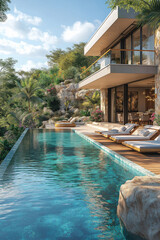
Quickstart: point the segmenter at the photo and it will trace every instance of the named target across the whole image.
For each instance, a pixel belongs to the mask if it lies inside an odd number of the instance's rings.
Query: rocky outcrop
[[[86,95],[93,93],[93,92],[97,90],[78,90],[78,84],[74,83],[73,84],[73,80],[65,80],[64,82],[60,84],[55,86],[57,92],[57,96],[59,97],[61,104],[61,110],[64,110],[65,108],[65,102],[68,101],[69,101],[69,108],[72,108],[73,112],[77,110],[75,109],[73,109],[75,104],[76,100],[78,101],[80,100],[84,100]]]
[[[75,100],[75,94],[78,88],[78,85],[73,83],[66,84],[62,83],[60,84],[55,86],[57,92],[57,96],[58,96],[61,102],[61,109],[65,109],[65,102],[68,101],[69,101],[70,105],[74,105],[73,104]]]
[[[124,225],[128,232],[129,232],[147,240],[160,240],[160,175],[158,176],[152,176],[136,177],[132,180],[128,181],[123,185],[121,186],[117,211],[118,216]]]

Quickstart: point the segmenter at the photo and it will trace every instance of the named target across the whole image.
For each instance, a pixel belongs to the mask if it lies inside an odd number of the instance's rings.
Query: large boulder
[[[57,93],[58,98],[60,99],[61,105],[61,110],[64,110],[65,108],[65,102],[68,101],[69,101],[70,105],[73,105],[75,101],[75,95],[78,88],[78,85],[73,83],[68,83],[70,84],[63,84],[57,85],[55,86]]]
[[[127,231],[144,239],[149,240],[160,240],[160,175],[156,176],[150,176],[136,177],[132,180],[128,181],[123,185],[121,186],[120,190],[118,206],[117,211],[118,216],[124,225]]]
[[[43,108],[43,113],[46,114],[50,114],[51,116],[54,115],[54,112],[50,109],[46,107]]]

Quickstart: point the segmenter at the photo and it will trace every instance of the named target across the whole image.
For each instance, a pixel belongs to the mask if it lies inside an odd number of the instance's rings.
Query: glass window
[[[114,51],[114,49],[120,49],[120,43],[118,44],[113,48],[112,47],[111,56],[111,63],[114,64],[120,64],[121,62],[121,57],[120,50],[118,51]]]
[[[142,30],[142,44],[143,50],[154,50],[154,32],[149,26],[145,25]],[[142,63],[146,65],[150,65],[154,64],[154,52],[142,52]]]
[[[133,33],[133,49],[136,50],[140,50],[140,29],[139,29]],[[133,51],[133,64],[140,64],[140,51]]]
[[[131,60],[131,51],[126,51],[125,54],[125,64],[131,64],[132,63]],[[130,35],[127,39],[126,37],[126,43],[125,41],[126,49],[126,50],[130,50],[131,48],[131,37]]]
[[[128,111],[131,112],[138,112],[138,92],[136,91],[129,91],[128,94]]]

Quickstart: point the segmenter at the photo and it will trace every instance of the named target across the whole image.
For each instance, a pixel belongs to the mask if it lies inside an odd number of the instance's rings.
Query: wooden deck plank
[[[121,144],[115,143],[109,139],[106,138],[100,135],[88,135],[87,133],[87,136],[91,138],[112,150],[121,155],[125,157],[133,162],[150,171],[156,174],[160,174],[160,153],[140,153],[133,150]]]

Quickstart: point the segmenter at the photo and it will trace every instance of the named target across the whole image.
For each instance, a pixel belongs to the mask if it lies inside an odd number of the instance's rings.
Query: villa
[[[158,61],[159,55],[157,50],[156,52],[156,46],[158,49],[158,44],[155,40],[156,32],[150,29],[150,27],[146,25],[142,27],[137,26],[136,14],[133,10],[127,11],[118,7],[110,13],[105,20],[86,45],[84,49],[84,54],[87,56],[99,56],[99,60],[84,72],[90,71],[91,74],[82,80],[79,85],[79,89],[100,89],[101,95],[101,109],[104,114],[104,121],[114,123],[141,122],[145,124],[150,124],[150,117],[153,112],[159,113],[160,99],[159,83],[160,81],[158,73]]]
[[[61,240],[105,240],[160,240],[160,124],[158,120],[160,113],[160,28],[154,31],[147,25],[141,26],[137,24],[136,14],[133,10],[127,11],[118,7],[112,11],[86,45],[84,49],[85,56],[94,56],[96,60],[90,67],[90,57],[84,67],[83,54],[69,48],[65,51],[59,49],[52,51],[48,58],[53,58],[52,67],[48,69],[25,71],[19,71],[20,79],[14,68],[14,59],[1,60],[1,72],[2,92],[0,110],[0,240]],[[77,69],[72,62],[66,69],[75,72],[74,79],[68,79],[68,74],[60,68],[60,63],[55,64],[54,55],[60,59],[62,54],[64,63],[71,56],[77,56],[81,64]],[[25,25],[29,30],[28,23],[41,20],[41,18],[27,15],[15,9],[14,14],[18,13],[20,20],[25,19]],[[77,86],[81,89],[101,90],[101,111],[95,108],[99,107],[99,91],[77,91]],[[36,28],[38,34],[46,36],[47,41],[56,38]],[[73,49],[83,49],[84,44],[74,44]],[[80,69],[85,69],[81,75],[82,80],[78,83]],[[155,116],[155,124],[151,125],[151,117]],[[15,15],[10,15],[12,21],[15,25]],[[98,4],[94,4],[96,13]],[[53,23],[49,16],[49,22]],[[42,39],[41,45],[45,45]],[[54,15],[52,9],[50,14]],[[80,16],[83,11],[79,11]],[[55,20],[57,25],[59,20]]]

